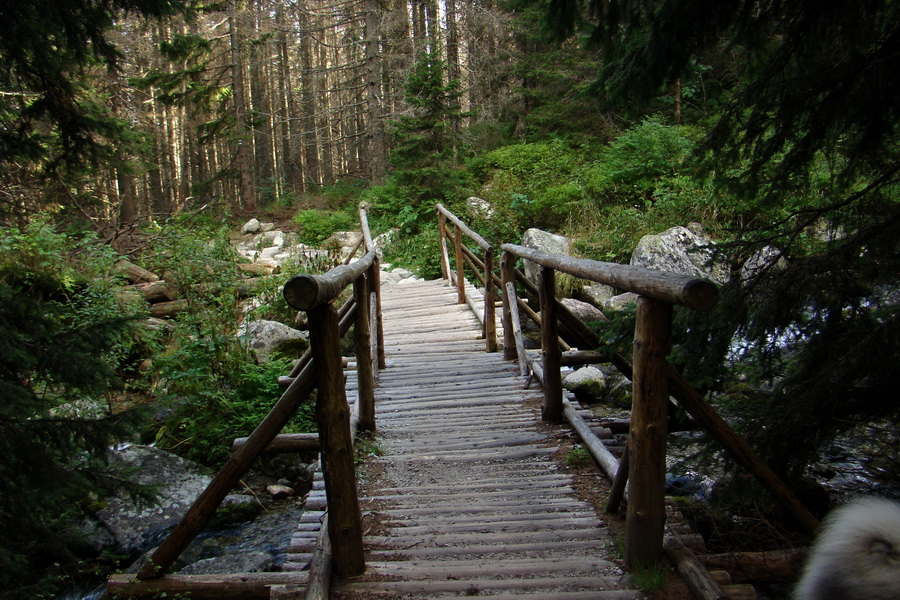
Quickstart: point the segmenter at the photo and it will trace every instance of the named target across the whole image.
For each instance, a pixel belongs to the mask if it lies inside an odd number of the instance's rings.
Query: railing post
[[[375,400],[370,323],[370,307],[367,280],[367,276],[360,276],[354,283],[354,294],[356,305],[356,318],[354,330],[357,369],[359,410],[358,415],[358,426],[360,430],[370,432],[375,430]]]
[[[503,333],[504,355],[504,360],[513,360],[517,358],[517,354],[513,330],[511,307],[511,300],[508,293],[506,284],[510,282],[515,283],[515,258],[510,252],[503,252],[501,256],[501,281],[502,285],[501,294],[503,305],[503,311],[502,315],[503,325]]]
[[[447,245],[446,219],[443,213],[439,210],[437,210],[439,234],[440,241],[441,263],[442,278],[447,280],[448,285],[451,285],[450,269],[449,264],[449,255]]]
[[[374,353],[378,370],[386,368],[386,360],[384,346],[384,335],[381,305],[380,260],[376,254],[367,279],[369,283],[369,291],[373,297],[374,307],[373,314],[370,319],[370,324],[375,333]]]
[[[484,272],[485,270],[484,283],[485,288],[484,295],[484,325],[483,329],[486,342],[486,352],[497,352],[496,313],[496,294],[493,277],[494,261],[494,252],[493,248],[487,248],[484,254]]]
[[[540,276],[541,328],[542,345],[544,401],[542,411],[542,419],[547,422],[559,424],[562,420],[563,414],[561,369],[561,352],[558,339],[555,273],[554,269],[547,267],[541,267]]]
[[[661,558],[665,522],[664,491],[669,367],[666,360],[671,344],[671,304],[641,296],[638,300],[634,341],[632,418],[628,443],[629,479],[626,525],[625,562],[631,568],[653,564]]]
[[[329,517],[328,524],[333,556],[333,570],[338,576],[347,577],[361,574],[365,569],[361,520],[355,473],[354,451],[350,426],[350,413],[346,396],[342,363],[338,314],[330,302],[309,311],[310,341],[318,382],[316,409]]]
[[[455,264],[456,262],[456,280],[458,303],[463,305],[466,301],[463,254],[462,251],[462,233],[460,228],[456,225],[454,232]]]

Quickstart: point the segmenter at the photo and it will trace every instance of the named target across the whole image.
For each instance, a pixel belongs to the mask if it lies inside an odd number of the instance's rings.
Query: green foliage
[[[334,211],[311,209],[304,209],[296,213],[292,220],[299,226],[298,233],[301,242],[314,246],[318,246],[332,234],[336,231],[358,231],[360,227],[358,217],[344,211]]]
[[[588,191],[594,196],[622,201],[653,199],[660,181],[690,172],[692,154],[695,150],[699,131],[693,127],[665,125],[656,117],[645,119],[619,136],[606,148],[586,175]]]
[[[412,270],[425,279],[436,279],[441,277],[439,236],[436,227],[421,230],[415,235],[402,236],[385,250],[385,261],[403,266]]]
[[[227,231],[212,230],[196,231],[172,225],[158,239],[155,254],[148,257],[160,272],[167,272],[178,287],[179,295],[187,305],[165,338],[157,341],[158,348],[153,357],[154,368],[159,380],[155,390],[158,402],[169,407],[173,415],[163,423],[156,435],[160,447],[210,466],[219,466],[229,454],[232,439],[248,435],[282,394],[277,385],[277,377],[291,371],[287,358],[257,365],[250,351],[237,335],[237,326],[242,317],[237,284],[236,253],[227,238]],[[304,409],[290,425],[292,431],[307,431],[312,422],[310,409]]]
[[[0,74],[0,87],[5,91],[0,97],[0,164],[6,169],[22,160],[46,159],[51,165],[61,160],[79,168],[82,160],[113,156],[110,134],[120,129],[106,109],[99,111],[88,85],[90,68],[100,64],[115,69],[120,57],[108,34],[122,10],[160,17],[184,10],[188,2],[168,0],[121,0],[105,2],[74,1],[63,6],[42,0],[26,0],[21,2],[5,3],[0,31],[0,60],[5,67]]]
[[[80,566],[76,554],[84,549],[73,525],[90,510],[90,503],[123,485],[106,476],[105,462],[107,447],[137,429],[141,419],[139,411],[121,411],[114,399],[114,390],[121,385],[117,375],[131,342],[132,317],[116,304],[109,285],[97,277],[110,271],[113,257],[92,238],[78,238],[59,233],[42,221],[21,230],[0,228],[0,458],[0,584],[20,598],[52,593],[60,581],[74,575]]]
[[[492,151],[473,163],[473,168],[485,180],[491,192],[485,197],[501,211],[514,217],[520,228],[535,227],[550,229],[559,229],[579,202],[586,198],[582,177],[585,149],[572,146],[558,139],[508,146]]]
[[[589,452],[585,448],[579,447],[575,447],[568,451],[564,459],[564,462],[567,466],[575,468],[583,468],[593,464],[593,460]]]
[[[666,581],[669,571],[666,562],[660,562],[650,565],[637,565],[629,575],[630,581],[646,594],[651,594],[664,590],[666,586]]]
[[[438,50],[432,49],[420,54],[407,80],[405,98],[411,109],[409,116],[404,116],[392,123],[391,135],[393,142],[388,161],[393,168],[388,184],[389,188],[381,197],[398,210],[392,212],[402,213],[400,219],[409,231],[416,231],[431,215],[435,203],[460,196],[462,184],[458,156],[462,149],[462,140],[458,131],[460,119],[464,116],[459,105],[459,81],[444,82],[445,65]]]
[[[159,446],[206,465],[219,467],[231,453],[231,444],[235,438],[248,436],[269,412],[282,393],[277,383],[278,377],[290,371],[291,363],[290,359],[278,359],[255,365],[246,349],[235,342],[225,353],[206,339],[172,349],[158,359],[160,375],[167,384],[167,396],[161,400],[171,405],[174,413],[157,432],[156,439]],[[307,432],[316,429],[312,403],[306,403],[298,412],[283,431],[287,433]]]

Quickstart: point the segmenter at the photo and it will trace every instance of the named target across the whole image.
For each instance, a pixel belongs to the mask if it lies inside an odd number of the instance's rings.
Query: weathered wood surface
[[[596,510],[574,495],[572,478],[559,470],[554,440],[540,423],[541,391],[522,389],[524,380],[514,362],[504,361],[499,354],[484,352],[480,323],[465,306],[456,304],[456,290],[437,281],[385,286],[382,297],[388,369],[381,371],[376,395],[377,445],[383,453],[366,466],[360,501],[364,516],[367,569],[363,576],[332,582],[331,598],[443,597],[485,595],[495,598],[599,599],[640,598],[641,594],[630,589],[620,570],[606,558],[613,542]],[[442,344],[441,334],[452,342]]]

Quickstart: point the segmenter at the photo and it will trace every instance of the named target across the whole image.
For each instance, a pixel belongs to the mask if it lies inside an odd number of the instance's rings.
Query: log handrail
[[[512,310],[513,302],[527,309],[523,312],[542,327],[541,365],[531,357],[532,375],[540,378],[544,391],[543,419],[553,422],[560,422],[562,414],[571,420],[557,372],[560,364],[559,344],[555,343],[557,318],[565,327],[574,344],[595,349],[600,343],[599,338],[555,298],[555,270],[638,294],[638,310],[634,346],[635,365],[617,352],[608,359],[627,377],[633,381],[633,425],[626,450],[617,469],[611,472],[608,457],[596,457],[615,480],[618,499],[623,494],[626,481],[633,489],[628,507],[625,560],[631,566],[655,561],[662,555],[665,448],[670,393],[686,411],[716,439],[776,497],[780,499],[805,529],[813,531],[819,523],[806,508],[758,457],[748,445],[700,397],[665,359],[670,342],[671,306],[676,304],[700,311],[710,310],[718,298],[718,287],[709,280],[634,266],[600,262],[544,252],[512,244],[502,244],[500,287],[503,293],[504,357],[514,361],[522,351],[521,344],[516,344],[514,333],[521,325],[512,321],[518,317]],[[536,286],[514,267],[516,258],[533,261],[541,267],[541,278]],[[541,302],[540,318],[515,295],[515,284],[521,284],[526,291]]]
[[[630,265],[623,265],[548,253],[512,244],[503,244],[501,248],[519,257],[573,276],[608,285],[626,292],[632,292],[642,296],[703,311],[711,309],[718,299],[718,287],[707,279]]]
[[[436,204],[440,241],[442,277],[450,284],[456,283],[458,304],[468,303],[475,313],[482,321],[482,333],[485,340],[487,352],[496,352],[498,347],[496,325],[496,283],[494,273],[495,251],[492,245],[441,204]],[[467,263],[475,276],[484,286],[483,312],[476,309],[474,300],[466,293],[464,270]],[[450,236],[447,225],[447,220],[455,226],[452,237],[456,270],[451,270],[447,241]],[[484,253],[482,261],[461,242],[463,234],[474,241]]]
[[[285,283],[284,297],[292,307],[309,312],[311,346],[298,361],[286,382],[287,388],[268,414],[250,435],[236,443],[233,453],[169,535],[135,576],[137,580],[155,579],[162,576],[206,525],[222,502],[261,454],[277,450],[273,443],[288,421],[317,387],[316,409],[319,431],[315,442],[320,448],[329,507],[328,533],[333,559],[328,561],[339,575],[349,576],[361,573],[365,567],[362,543],[362,531],[352,447],[355,427],[374,429],[374,371],[379,361],[373,358],[368,340],[384,340],[374,331],[381,328],[380,294],[366,284],[377,280],[378,257],[369,231],[366,212],[360,208],[360,219],[366,253],[360,260],[336,267],[324,275],[299,275]],[[354,324],[367,330],[357,333],[357,365],[360,382],[357,406],[358,415],[351,416],[344,386],[343,361],[340,352],[340,340]],[[349,284],[354,286],[354,295],[338,311],[331,303]]]
[[[297,310],[309,311],[320,307],[332,301],[347,287],[367,272],[374,263],[376,253],[373,248],[365,254],[362,259],[352,263],[338,266],[326,273],[321,275],[309,274],[302,274],[294,276],[284,285],[283,294],[286,301],[291,307]]]

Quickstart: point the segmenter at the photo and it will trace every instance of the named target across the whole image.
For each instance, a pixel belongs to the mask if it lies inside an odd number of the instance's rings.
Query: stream
[[[209,573],[224,572],[217,570],[216,560],[227,557],[250,556],[267,564],[265,570],[279,571],[285,560],[289,543],[304,510],[304,502],[301,497],[273,503],[252,520],[224,527],[210,529],[202,532],[182,554],[173,572],[186,568],[191,573]],[[59,600],[101,600],[105,594],[105,579],[91,586],[72,590],[60,596]],[[126,573],[132,571],[134,567],[125,569]]]

